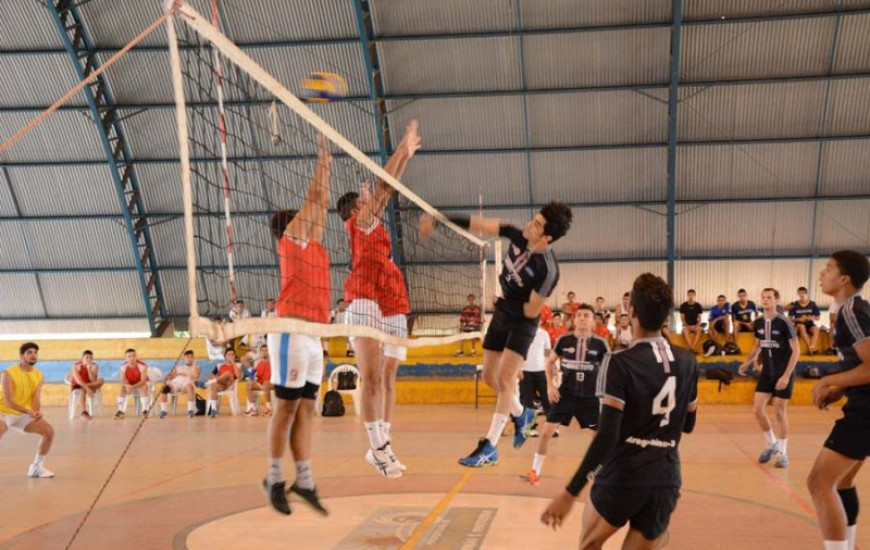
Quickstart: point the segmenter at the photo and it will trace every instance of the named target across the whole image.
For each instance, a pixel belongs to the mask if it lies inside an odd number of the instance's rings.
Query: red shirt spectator
[[[467,298],[468,303],[461,311],[460,322],[461,332],[476,332],[481,330],[482,324],[482,311],[479,305],[475,304],[475,296],[471,293]]]

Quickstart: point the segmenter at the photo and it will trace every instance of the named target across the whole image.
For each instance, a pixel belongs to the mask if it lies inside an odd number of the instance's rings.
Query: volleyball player
[[[40,398],[43,382],[43,375],[35,366],[38,360],[39,346],[31,341],[21,345],[19,351],[20,363],[9,367],[0,374],[0,384],[2,388],[0,395],[0,439],[10,428],[22,433],[30,433],[42,436],[34,462],[28,467],[27,476],[33,478],[51,478],[55,475],[45,468],[43,462],[52,445],[55,430],[43,417]]]
[[[766,287],[761,294],[762,315],[753,321],[753,331],[756,337],[756,343],[746,360],[739,368],[739,374],[744,375],[748,369],[760,355],[762,360],[762,370],[757,383],[754,400],[754,413],[765,438],[767,445],[759,457],[759,462],[763,464],[769,462],[774,455],[779,455],[775,466],[781,468],[788,467],[787,442],[788,423],[787,416],[787,405],[792,396],[794,383],[794,371],[800,355],[800,346],[794,326],[785,316],[775,310],[779,297],[779,291]],[[772,425],[766,413],[766,406],[772,399],[778,434],[772,429]]]
[[[672,291],[664,280],[647,272],[635,279],[630,299],[630,316],[635,339],[628,349],[608,354],[599,372],[597,392],[602,401],[598,430],[580,466],[568,485],[551,503],[541,517],[542,522],[555,528],[560,526],[587,482],[595,478],[582,520],[581,548],[601,548],[607,540],[628,522],[630,528],[622,548],[662,548],[667,541],[670,518],[676,507],[682,481],[678,447],[682,434],[693,431],[696,419],[698,370],[695,356],[687,350],[670,346],[661,336],[660,329],[673,307]]]
[[[834,253],[820,273],[819,280],[822,291],[833,298],[839,306],[834,332],[834,343],[838,349],[840,373],[824,376],[813,388],[813,400],[815,405],[822,408],[846,395],[849,401],[842,409],[844,416],[837,421],[811,469],[807,482],[817,512],[826,550],[854,550],[859,503],[854,480],[870,451],[870,303],[861,296],[861,291],[870,276],[870,265],[866,256],[856,251],[843,250]]]
[[[362,195],[353,192],[344,194],[338,201],[337,208],[349,234],[352,257],[351,271],[345,284],[345,297],[350,303],[346,311],[346,320],[348,324],[372,328],[398,338],[407,338],[410,307],[405,281],[401,271],[391,258],[391,241],[388,232],[380,221],[394,190],[385,182],[379,181],[371,193],[364,187]],[[365,456],[367,461],[384,476],[392,479],[400,477],[405,468],[392,451],[390,436],[392,411],[395,403],[395,379],[399,363],[407,357],[407,348],[390,344],[383,344],[375,338],[358,337],[354,339],[355,353],[363,381],[361,410],[370,445]],[[413,120],[406,129],[405,135],[384,169],[398,180],[422,142],[417,132],[417,121]]]
[[[125,350],[125,362],[120,368],[120,393],[117,402],[118,409],[114,417],[116,419],[124,419],[127,405],[127,398],[134,394],[138,395],[143,415],[148,415],[150,405],[147,385],[148,381],[147,366],[144,362],[138,359],[136,351],[133,348]]]
[[[96,393],[104,384],[104,380],[98,376],[98,367],[93,361],[93,352],[90,350],[85,350],[80,361],[76,362],[71,369],[71,391],[81,390],[78,396],[78,403],[82,410],[81,417],[88,420],[92,418],[86,406],[86,397],[93,399]]]
[[[272,508],[288,516],[292,511],[287,501],[283,468],[283,458],[288,439],[296,470],[296,478],[290,489],[323,515],[328,513],[319,500],[311,468],[311,419],[323,374],[323,350],[320,338],[300,334],[270,333],[267,337],[271,367],[271,383],[275,396],[275,404],[267,433],[269,449],[269,470],[262,483]],[[277,243],[276,247],[281,275],[281,287],[276,306],[277,316],[325,324],[329,321],[331,294],[329,257],[322,244],[328,207],[332,157],[325,139],[321,135],[318,139],[318,163],[303,204],[298,211],[286,210],[276,212],[270,220],[270,230]]]
[[[484,339],[484,354],[483,379],[497,394],[496,408],[486,437],[480,439],[476,448],[467,456],[459,459],[461,466],[479,467],[498,463],[497,445],[498,439],[511,416],[515,425],[514,448],[522,446],[528,436],[534,417],[534,411],[523,407],[515,393],[517,375],[523,364],[537,331],[539,317],[546,300],[553,292],[559,279],[559,268],[550,246],[567,233],[572,221],[572,211],[564,203],[551,202],[545,206],[522,228],[492,218],[451,216],[450,220],[458,226],[483,235],[510,239],[499,280],[503,297],[497,300],[493,316]],[[421,220],[420,232],[425,237],[432,233],[435,221],[426,215]]]

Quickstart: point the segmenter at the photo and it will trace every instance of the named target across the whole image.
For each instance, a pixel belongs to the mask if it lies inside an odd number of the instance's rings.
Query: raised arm
[[[328,206],[332,156],[325,138],[321,134],[318,138],[318,160],[314,176],[310,182],[304,203],[296,215],[287,226],[285,232],[297,240],[306,241],[310,240],[317,243],[322,241]]]
[[[407,125],[405,134],[393,154],[384,166],[384,170],[396,179],[401,178],[410,160],[421,146],[422,141],[418,133],[418,122],[415,118]],[[363,196],[361,201],[359,214],[357,216],[357,223],[362,227],[370,227],[374,220],[381,217],[394,191],[392,187],[383,180],[379,180],[372,191],[370,196]]]

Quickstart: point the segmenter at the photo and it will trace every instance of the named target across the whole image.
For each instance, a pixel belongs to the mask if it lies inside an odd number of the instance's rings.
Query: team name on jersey
[[[561,367],[569,370],[588,371],[593,371],[596,369],[596,365],[592,363],[588,362],[572,361],[573,360],[562,359]]]

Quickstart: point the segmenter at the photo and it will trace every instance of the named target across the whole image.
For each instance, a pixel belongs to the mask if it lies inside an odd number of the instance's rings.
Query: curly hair
[[[674,307],[672,289],[662,278],[650,273],[643,273],[635,279],[632,289],[630,303],[636,314],[642,328],[649,331],[659,330],[670,314]]]
[[[556,241],[567,234],[570,228],[573,219],[573,215],[572,211],[565,203],[553,201],[544,206],[539,212],[545,218],[544,233],[552,238],[551,243]]]

